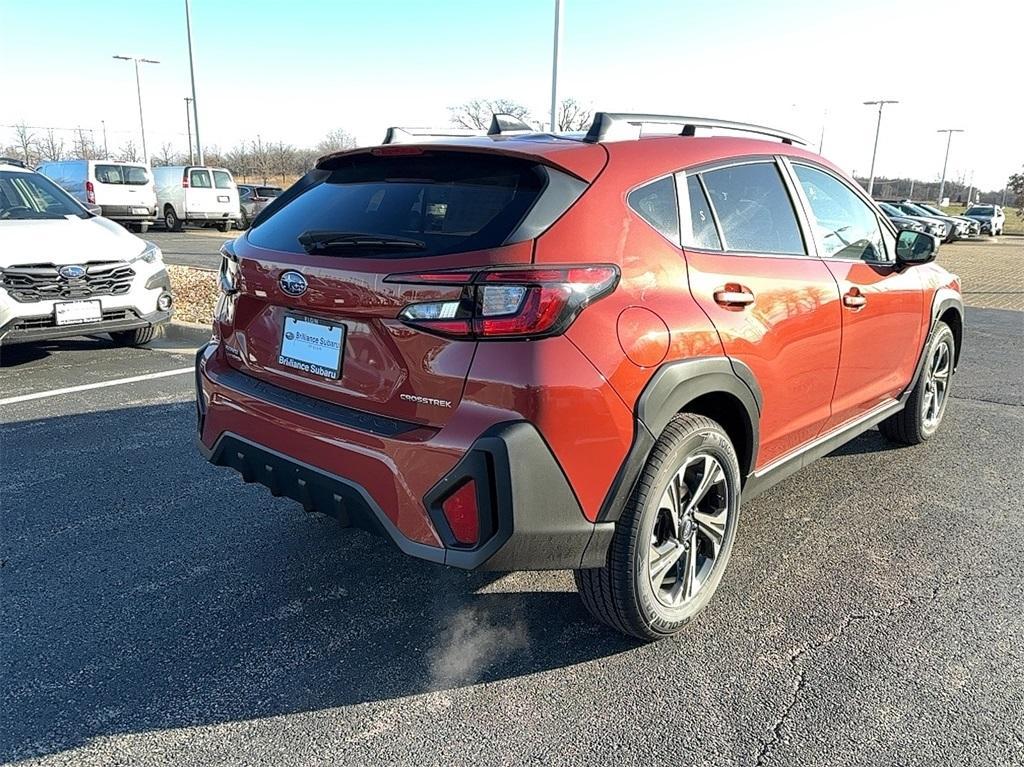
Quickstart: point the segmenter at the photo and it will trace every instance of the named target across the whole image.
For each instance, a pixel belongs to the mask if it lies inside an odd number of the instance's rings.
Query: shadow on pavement
[[[296,503],[275,500],[260,488],[245,486],[235,474],[203,463],[194,446],[191,403],[107,411],[4,425],[5,467],[0,486],[4,509],[2,557],[5,711],[0,728],[0,761],[66,750],[97,736],[249,719],[406,696],[557,668],[622,652],[636,645],[590,622],[575,593],[566,592],[564,577],[553,591],[502,593],[498,574],[469,574],[406,558],[380,538],[339,528],[331,519],[304,514]]]

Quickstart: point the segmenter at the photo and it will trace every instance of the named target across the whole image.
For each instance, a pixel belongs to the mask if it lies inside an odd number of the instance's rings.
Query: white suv
[[[139,238],[83,206],[46,177],[25,168],[20,162],[0,158],[0,345],[105,333],[121,345],[142,345],[153,339],[156,327],[170,319],[172,311],[171,284],[158,247]]]

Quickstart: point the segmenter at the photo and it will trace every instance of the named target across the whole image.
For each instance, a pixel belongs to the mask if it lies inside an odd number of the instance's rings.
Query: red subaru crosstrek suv
[[[248,232],[224,247],[213,339],[197,356],[198,415],[201,446],[210,461],[342,522],[382,533],[408,555],[471,570],[572,569],[585,605],[598,619],[628,634],[651,640],[673,634],[705,607],[722,578],[736,535],[741,502],[875,425],[895,443],[916,444],[933,436],[944,415],[964,328],[958,278],[933,263],[936,243],[930,235],[896,230],[856,183],[790,135],[757,126],[685,117],[599,113],[585,136],[524,132],[498,116],[487,136],[420,136],[392,128],[384,145],[331,154],[259,215]]]

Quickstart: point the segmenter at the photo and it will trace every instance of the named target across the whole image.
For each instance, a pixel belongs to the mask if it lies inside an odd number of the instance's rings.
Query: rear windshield
[[[230,175],[227,171],[215,170],[213,172],[214,183],[217,189],[229,189],[233,187],[233,183]]]
[[[192,170],[190,176],[190,186],[193,188],[211,188],[212,186],[209,172],[205,170]]]
[[[973,206],[966,213],[966,215],[974,215],[987,216],[994,215],[994,208],[991,206]]]
[[[418,155],[379,157],[363,154],[339,158],[327,177],[271,211],[248,235],[249,241],[260,247],[292,252],[304,252],[298,236],[310,231],[366,234],[414,240],[424,246],[414,252],[404,250],[393,255],[430,256],[499,247],[516,228],[544,188],[547,176],[535,163],[493,155],[428,152]],[[378,255],[391,255],[383,247]]]
[[[282,193],[282,189],[277,187],[256,187],[256,196],[262,197],[275,198]]]
[[[94,170],[97,183],[120,185],[130,185],[134,186],[145,185],[149,180],[149,174],[145,168],[137,166],[113,164],[96,165]]]

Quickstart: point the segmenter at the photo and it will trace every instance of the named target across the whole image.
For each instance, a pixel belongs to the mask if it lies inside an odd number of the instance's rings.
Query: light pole
[[[944,193],[944,188],[948,163],[948,159],[950,150],[951,138],[953,133],[964,132],[963,129],[941,129],[937,131],[938,133],[947,132],[947,143],[939,193],[937,202],[941,205]]]
[[[193,115],[194,120],[196,152],[198,157],[198,164],[204,165],[204,156],[200,136],[198,113],[198,104],[196,96],[196,90],[195,71],[191,30],[191,22],[190,5],[189,0],[185,0],[185,9],[191,82]]]
[[[140,121],[140,127],[143,161],[148,164],[148,155],[146,145],[142,102],[139,69],[139,63],[146,63],[159,64],[159,61],[138,57],[131,56],[115,55],[114,59],[130,61],[134,62]]]
[[[109,159],[109,152],[107,140],[107,134],[105,120],[101,120],[103,138],[104,148],[104,159]]]
[[[876,131],[867,191],[868,195],[872,195],[875,171],[875,164],[880,131],[880,126],[883,108],[887,104],[896,104],[900,102],[894,100],[879,100],[875,101],[865,101],[864,105],[878,105],[878,114],[876,127]]]
[[[192,141],[191,122],[191,104],[193,100],[191,97],[186,96],[184,99],[186,107],[186,118],[189,156],[189,164],[194,165],[194,150]]]
[[[555,0],[555,15],[553,49],[551,92],[550,129],[553,134],[558,130],[557,114],[558,106],[558,89],[557,85],[561,37],[561,24],[563,8],[563,0]]]

